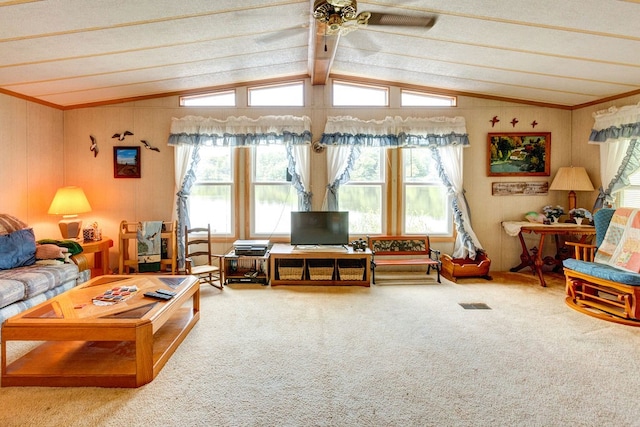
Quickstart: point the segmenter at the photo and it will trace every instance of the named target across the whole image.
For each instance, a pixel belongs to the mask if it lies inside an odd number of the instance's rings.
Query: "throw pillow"
[[[69,249],[52,244],[36,244],[36,252],[35,256],[37,260],[63,259],[65,258],[66,253],[68,253]]]
[[[28,227],[28,225],[14,216],[7,214],[0,214],[0,235],[5,235]]]
[[[27,229],[19,230],[0,237],[0,270],[13,268],[35,264],[35,255],[36,251],[35,238],[33,229],[29,228]]]

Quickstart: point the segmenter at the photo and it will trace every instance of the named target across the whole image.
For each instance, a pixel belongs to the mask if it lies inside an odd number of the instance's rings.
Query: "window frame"
[[[191,190],[191,195],[196,186],[200,187],[209,186],[225,186],[230,188],[229,193],[231,200],[229,201],[230,209],[229,215],[230,223],[229,225],[230,233],[216,233],[213,226],[211,232],[212,240],[224,240],[238,236],[239,226],[239,222],[236,214],[237,210],[239,194],[237,184],[240,171],[238,167],[239,163],[238,154],[234,147],[226,146],[202,146],[198,150],[209,149],[228,149],[229,155],[231,156],[230,165],[231,168],[230,181],[219,181],[203,182],[197,179],[197,170],[196,173],[196,179]],[[190,217],[192,212],[191,205],[192,200],[189,200]],[[208,221],[210,225],[213,221]]]
[[[446,201],[445,205],[448,213],[446,217],[447,225],[447,230],[443,233],[410,233],[406,231],[406,215],[407,211],[406,204],[406,189],[409,185],[426,187],[441,186],[445,192],[449,191],[441,181],[437,186],[435,181],[426,183],[414,182],[409,182],[405,180],[404,162],[404,155],[411,149],[419,149],[414,147],[404,147],[398,149],[398,153],[396,161],[398,182],[397,186],[398,208],[398,216],[396,220],[396,225],[399,235],[412,235],[429,234],[430,238],[435,241],[452,241],[455,237],[455,229],[453,221],[453,212],[451,202],[451,196],[446,193]],[[427,150],[429,148],[419,148]]]
[[[332,80],[331,89],[331,106],[338,108],[348,108],[352,107],[367,108],[390,108],[391,89],[390,86],[361,83],[357,83],[349,81],[339,80]],[[355,88],[378,90],[385,93],[385,102],[383,105],[373,104],[335,104],[336,85],[349,86]]]
[[[400,87],[400,107],[405,108],[440,108],[457,107],[457,97],[455,96],[439,94],[425,92],[413,89],[404,88]],[[449,105],[431,104],[433,105],[411,105],[403,103],[403,94],[410,94],[419,97],[423,97],[428,98],[449,100],[450,101]]]
[[[233,89],[228,89],[202,93],[187,95],[183,95],[179,96],[179,106],[189,108],[216,107],[225,107],[223,108],[237,107],[238,102],[237,97],[237,92],[235,88]],[[225,104],[209,104],[187,105],[187,101],[192,99],[215,98],[219,96],[221,97],[224,95],[228,95],[233,94],[233,105]]]
[[[277,83],[252,86],[247,86],[247,106],[251,108],[290,107],[302,108],[306,106],[306,87],[305,82],[296,80],[297,81],[290,81]],[[283,88],[286,87],[301,87],[301,105],[293,104],[252,104],[252,92],[256,92],[262,90]]]

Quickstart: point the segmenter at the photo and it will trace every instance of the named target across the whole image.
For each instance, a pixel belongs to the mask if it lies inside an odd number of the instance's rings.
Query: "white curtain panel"
[[[594,123],[589,140],[589,144],[598,144],[600,148],[600,169],[602,185],[598,199],[594,208],[599,208],[603,206],[615,206],[616,193],[628,186],[628,176],[638,170],[640,163],[640,145],[637,138],[640,134],[640,103],[619,108],[613,107],[593,113]]]

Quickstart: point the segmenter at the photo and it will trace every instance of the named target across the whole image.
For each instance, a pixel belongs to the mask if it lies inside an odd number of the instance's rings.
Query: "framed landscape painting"
[[[140,147],[133,146],[129,147],[117,146],[114,149],[114,178],[140,178],[141,176]]]
[[[531,133],[488,133],[488,151],[487,172],[488,176],[550,176],[550,155],[551,133],[539,132]]]

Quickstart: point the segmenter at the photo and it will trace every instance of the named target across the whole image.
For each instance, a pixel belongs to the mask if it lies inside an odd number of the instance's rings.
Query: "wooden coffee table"
[[[139,387],[153,380],[199,319],[199,285],[195,276],[162,276],[136,275],[132,276],[100,276],[5,321],[1,334],[1,386],[87,386],[110,387]],[[93,304],[92,299],[113,288],[136,286],[139,290],[127,299],[112,305],[101,306]],[[39,346],[9,363],[6,358],[7,346],[10,341],[44,341]],[[143,296],[145,292],[159,289],[172,290],[178,294],[167,302]]]

